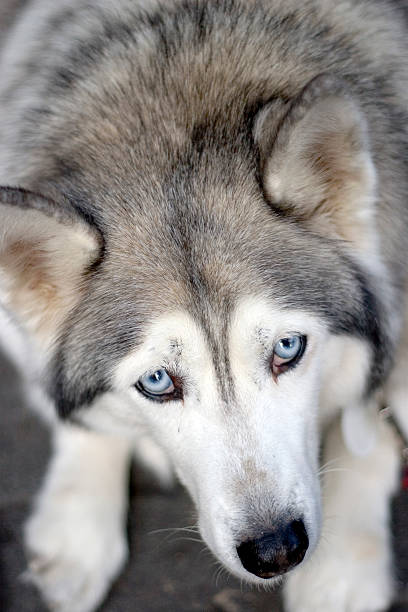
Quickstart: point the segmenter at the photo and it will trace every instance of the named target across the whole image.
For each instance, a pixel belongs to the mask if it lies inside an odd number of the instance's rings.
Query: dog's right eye
[[[288,369],[295,366],[299,361],[303,355],[306,345],[306,336],[298,334],[294,334],[280,339],[275,345],[273,351],[273,356],[271,365],[272,367],[272,372],[275,378]]]
[[[181,399],[182,395],[181,391],[181,387],[178,383],[163,367],[152,372],[148,372],[141,376],[135,386],[136,386],[137,390],[150,399],[157,401],[163,401],[175,399]]]

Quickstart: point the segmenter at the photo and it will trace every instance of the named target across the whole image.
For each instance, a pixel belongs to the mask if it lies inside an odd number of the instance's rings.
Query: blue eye
[[[153,372],[149,372],[140,377],[136,384],[136,388],[147,397],[161,401],[168,399],[179,399],[181,396],[180,388],[176,388],[173,380],[164,368],[160,368]]]
[[[139,383],[143,386],[143,389],[150,393],[154,395],[161,395],[167,393],[171,393],[174,388],[172,380],[168,374],[165,369],[159,369],[152,373],[146,373],[139,379]]]
[[[287,360],[291,360],[297,356],[300,351],[302,347],[302,343],[301,336],[297,335],[293,335],[285,338],[280,339],[274,346],[274,353],[282,359]]]
[[[303,355],[306,345],[306,336],[295,334],[280,339],[275,345],[273,350],[272,367],[272,372],[276,377],[291,367],[294,367],[299,361]]]

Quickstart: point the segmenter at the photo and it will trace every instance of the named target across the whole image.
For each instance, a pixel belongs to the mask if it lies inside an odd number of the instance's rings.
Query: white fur
[[[3,350],[17,367],[22,370],[27,366],[26,360],[27,346],[27,341],[17,324],[13,319],[10,313],[4,308],[0,306],[0,343]]]
[[[216,378],[209,348],[201,331],[187,313],[179,313],[161,318],[147,331],[144,345],[120,364],[115,373],[114,384],[122,401],[112,404],[111,395],[83,412],[82,418],[90,425],[112,427],[115,420],[120,431],[125,425],[137,432],[149,430],[159,446],[167,450],[178,474],[189,490],[198,507],[200,529],[205,540],[219,559],[237,575],[253,582],[263,582],[243,569],[236,552],[236,545],[246,537],[245,526],[250,519],[248,502],[265,509],[264,516],[265,528],[272,528],[271,522],[279,517],[269,515],[268,509],[274,505],[283,514],[295,506],[300,517],[304,515],[309,535],[311,553],[317,542],[320,526],[319,489],[317,474],[317,415],[319,380],[319,356],[326,333],[323,326],[312,317],[298,312],[283,312],[259,298],[250,298],[239,304],[232,321],[230,337],[230,359],[237,395],[236,403],[228,407],[224,406],[214,382]],[[187,391],[184,401],[158,404],[142,396],[133,386],[142,374],[159,367],[168,367],[177,371],[184,380]],[[306,354],[297,368],[274,381],[267,364],[275,342],[290,331],[308,334],[308,345]],[[175,340],[179,350],[172,350]]]
[[[43,364],[39,354],[32,345],[26,334],[23,333],[17,322],[12,316],[1,304],[2,298],[0,294],[0,349],[23,375],[21,378],[21,390],[27,404],[50,423],[55,423],[56,419],[55,407],[46,394],[41,384],[41,375]]]
[[[344,446],[338,429],[329,435],[324,460],[338,460],[334,467],[347,470],[328,474],[325,482],[323,538],[319,540],[321,518],[318,467],[318,404],[322,404],[327,416],[319,425],[324,428],[339,407],[355,400],[363,388],[367,368],[368,348],[362,341],[332,338],[325,327],[310,315],[297,311],[283,311],[256,295],[238,304],[231,322],[229,340],[231,370],[237,392],[236,401],[225,407],[220,397],[210,350],[201,328],[184,311],[161,317],[146,332],[146,341],[118,365],[112,375],[115,389],[77,415],[90,426],[126,434],[127,442],[65,428],[56,435],[56,454],[26,531],[27,543],[35,559],[31,566],[31,578],[39,586],[51,609],[60,612],[92,612],[98,604],[125,560],[126,552],[123,530],[126,467],[131,443],[166,483],[172,472],[166,454],[197,505],[201,535],[219,560],[240,578],[260,585],[265,582],[243,569],[235,549],[252,518],[248,506],[259,508],[255,521],[265,520],[265,528],[271,528],[275,517],[295,507],[304,518],[311,545],[303,563],[290,574],[286,591],[286,604],[288,612],[375,612],[390,601],[393,590],[390,568],[390,551],[387,528],[389,498],[395,488],[398,459],[397,444],[385,425],[375,424],[378,433],[376,446],[368,457],[353,457]],[[141,395],[134,386],[140,375],[162,366],[173,369],[185,380],[185,400],[157,404]],[[308,335],[307,351],[298,366],[274,381],[267,365],[274,343],[291,331]]]
[[[127,546],[125,537],[126,483],[129,449],[128,444],[121,440],[83,431],[75,427],[61,426],[57,430],[55,440],[55,453],[44,483],[36,501],[34,512],[26,525],[25,537],[29,560],[29,577],[39,588],[50,609],[60,612],[88,612],[95,609],[103,599],[111,583],[122,567],[127,557]]]
[[[377,419],[378,442],[373,452],[363,458],[350,455],[344,445],[338,424],[333,427],[326,440],[324,460],[329,466],[324,478],[324,517],[323,536],[313,557],[308,564],[295,569],[288,577],[285,588],[285,602],[287,612],[381,612],[390,606],[393,594],[392,563],[389,530],[389,502],[397,487],[399,467],[399,444],[393,432]]]
[[[329,422],[342,406],[346,407],[355,402],[363,393],[367,378],[370,362],[370,348],[367,343],[355,337],[339,336],[329,336],[326,340],[321,358],[322,382],[320,394],[321,418],[324,425]]]
[[[322,361],[322,382],[320,396],[320,416],[322,427],[333,419],[341,406],[343,410],[342,419],[342,428],[344,440],[351,454],[364,455],[373,450],[376,442],[376,415],[378,411],[378,399],[375,395],[370,401],[370,405],[360,399],[364,396],[364,391],[369,370],[371,355],[371,350],[368,344],[360,339],[354,337],[338,336],[331,336],[327,340]]]
[[[405,307],[405,325],[400,334],[394,368],[389,379],[385,390],[384,403],[389,405],[401,429],[404,433],[406,441],[408,438],[408,378],[407,374],[408,368],[408,298]]]
[[[364,458],[352,455],[342,441],[339,424],[328,434],[324,461],[336,460],[343,472],[329,472],[325,478],[323,538],[319,539],[321,528],[321,499],[318,473],[319,429],[324,430],[342,408],[352,415],[365,384],[370,352],[365,342],[331,336],[323,324],[307,313],[284,311],[257,295],[238,304],[232,321],[229,340],[231,369],[237,397],[226,407],[219,393],[210,348],[200,327],[183,311],[162,317],[146,330],[146,342],[111,371],[115,388],[77,415],[95,428],[121,433],[121,440],[59,425],[55,433],[55,455],[25,532],[30,559],[30,575],[52,610],[60,612],[90,612],[96,609],[126,559],[124,520],[126,508],[126,477],[131,447],[168,483],[174,467],[197,505],[202,536],[222,563],[241,578],[259,584],[264,582],[244,570],[235,551],[239,538],[244,539],[251,519],[250,506],[258,507],[256,519],[270,529],[276,517],[294,509],[304,516],[311,544],[304,562],[289,577],[285,596],[288,612],[377,612],[389,604],[392,592],[389,537],[387,530],[389,499],[396,486],[399,446],[387,427],[373,420],[369,426],[377,433],[372,450]],[[0,99],[15,80],[20,83],[10,103],[4,103],[0,155],[0,182],[23,185],[30,173],[21,160],[22,151],[15,148],[27,109],[40,104],[48,77],[46,60],[37,72],[21,80],[21,67],[42,40],[41,32],[43,19],[71,7],[81,7],[85,0],[39,0],[28,7],[2,56]],[[359,158],[366,171],[361,190],[355,194],[363,212],[350,232],[361,240],[349,250],[374,276],[382,289],[385,310],[395,305],[382,263],[375,224],[376,180],[370,157]],[[186,382],[185,401],[157,404],[143,397],[133,385],[148,370],[163,366],[175,368]],[[267,364],[276,340],[292,331],[308,335],[307,351],[298,367],[274,381]],[[0,326],[12,359],[25,373],[31,372],[31,350],[6,312],[0,311]],[[387,398],[406,425],[406,368],[401,365],[394,373],[387,390]],[[87,21],[74,24],[68,38],[59,33],[47,41],[52,58],[89,34]],[[268,187],[280,197],[298,172],[292,162],[279,176],[271,171]],[[370,53],[387,53],[387,44],[373,45],[367,36]],[[114,14],[116,4],[110,0],[100,0],[99,5]],[[153,6],[157,0],[139,0],[138,6]],[[406,343],[399,358],[406,365]],[[63,267],[55,275],[66,281]],[[391,325],[398,325],[398,317],[390,316]],[[175,339],[180,345],[180,353],[172,348]],[[371,435],[359,426],[359,436]],[[51,244],[56,249],[60,243],[58,236]],[[38,403],[45,401],[38,391]],[[35,156],[26,163],[36,164]],[[390,335],[397,337],[397,326]]]

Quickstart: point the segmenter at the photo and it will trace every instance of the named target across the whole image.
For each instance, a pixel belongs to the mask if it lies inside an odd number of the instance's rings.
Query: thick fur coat
[[[196,1],[116,0],[33,0],[10,33],[0,53],[0,249],[1,293],[9,327],[14,319],[38,354],[38,379],[56,409],[46,409],[55,431],[56,452],[26,531],[32,576],[52,609],[67,612],[94,611],[126,559],[123,522],[126,507],[125,482],[129,457],[135,452],[167,479],[174,468],[196,503],[201,534],[218,559],[237,576],[258,584],[272,583],[288,572],[285,597],[288,612],[378,612],[392,601],[393,587],[388,528],[388,504],[397,482],[400,443],[391,429],[377,418],[379,408],[390,405],[402,429],[407,428],[408,319],[407,314],[408,207],[407,136],[408,68],[406,34],[398,9],[380,0],[250,0]],[[323,508],[319,466],[336,461],[347,471],[326,474]],[[71,535],[80,524],[85,536],[87,554]],[[320,535],[334,515],[329,545]]]

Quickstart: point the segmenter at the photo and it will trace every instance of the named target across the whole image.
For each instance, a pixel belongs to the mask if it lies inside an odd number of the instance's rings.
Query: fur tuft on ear
[[[254,136],[260,150],[261,170],[265,195],[275,208],[305,223],[312,222],[315,230],[353,242],[355,247],[364,252],[372,248],[373,226],[376,192],[376,175],[369,148],[366,119],[360,108],[348,93],[344,82],[324,73],[313,79],[290,105],[286,113],[277,126],[276,115],[276,105],[272,103],[261,110],[255,123]]]
[[[62,322],[80,298],[85,273],[97,259],[101,251],[102,240],[98,231],[78,215],[75,210],[65,203],[58,204],[39,195],[18,188],[0,187],[0,294],[6,305],[15,314],[26,329],[43,348],[47,349],[55,337]]]

